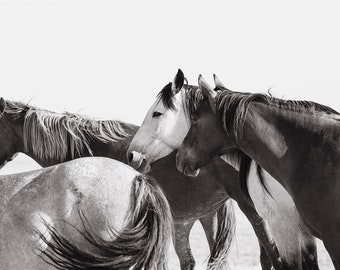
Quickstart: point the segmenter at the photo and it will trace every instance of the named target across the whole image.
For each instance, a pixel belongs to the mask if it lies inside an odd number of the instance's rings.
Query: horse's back
[[[88,193],[95,193],[101,191],[105,191],[104,189],[110,188],[112,190],[122,189],[129,187],[136,176],[140,174],[140,173],[124,163],[109,158],[101,157],[86,157],[77,159],[61,164],[55,166],[55,178],[62,178],[66,184],[72,185],[76,188],[84,189]]]
[[[2,210],[2,218],[0,222],[0,234],[1,240],[0,251],[0,260],[4,269],[50,269],[36,254],[40,253],[39,249],[44,249],[48,247],[39,237],[39,233],[45,236],[48,242],[52,236],[48,233],[48,226],[53,226],[68,240],[75,244],[86,248],[86,241],[75,228],[84,231],[84,223],[101,237],[109,239],[111,237],[109,228],[123,229],[131,204],[131,194],[132,184],[135,178],[139,173],[128,166],[117,161],[106,158],[82,158],[43,169],[38,171],[1,177],[5,180],[17,179],[17,188],[11,194]]]

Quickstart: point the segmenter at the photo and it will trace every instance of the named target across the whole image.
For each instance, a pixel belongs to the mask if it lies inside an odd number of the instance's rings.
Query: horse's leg
[[[281,257],[284,269],[302,270],[302,265],[301,242],[300,243],[301,236],[301,229],[299,221],[299,217],[296,211],[290,211],[290,209],[278,208],[276,213],[271,214],[268,220],[268,223]]]
[[[340,270],[340,232],[338,236],[336,231],[334,234],[328,234],[324,238],[322,234],[320,238],[324,241],[323,242],[325,247],[330,256],[333,263],[334,267],[336,270]]]
[[[191,220],[178,223],[175,219],[174,231],[174,235],[173,239],[174,245],[175,250],[180,262],[181,270],[190,270],[194,269],[195,263],[195,261],[192,254],[189,241],[189,235],[195,221]]]
[[[253,228],[262,248],[260,249],[261,253],[260,257],[261,265],[263,270],[271,270],[272,266],[277,270],[283,270],[282,264],[277,247],[276,246],[271,237],[269,232],[263,219],[259,216],[254,207],[251,207],[249,202],[245,201],[245,200],[241,193],[240,196],[233,196],[237,202],[241,210],[245,215],[247,217]]]
[[[272,269],[272,265],[266,251],[266,249],[261,243],[259,239],[260,251],[260,261],[262,269],[263,270],[270,269],[268,270]]]
[[[302,266],[303,270],[319,270],[317,255],[317,247],[316,242],[314,237],[309,234],[309,233],[302,229],[301,235],[302,247],[302,261],[303,265]]]
[[[199,219],[204,230],[209,244],[210,250],[210,256],[208,264],[208,269],[213,270],[217,269],[218,270],[227,269],[227,261],[228,255],[232,242],[233,238],[235,234],[235,215],[233,206],[232,201],[228,199],[225,202],[215,213],[211,213]]]
[[[201,224],[203,228],[209,245],[210,255],[210,259],[208,263],[208,266],[209,270],[210,263],[213,257],[215,257],[215,255],[213,254],[215,242],[216,241],[217,225],[218,220],[217,216],[217,212],[213,212],[215,213],[211,213],[199,219]],[[221,268],[221,266],[219,263],[219,267]]]
[[[215,242],[215,238],[217,227],[217,212],[216,212],[209,214],[199,219],[200,222],[203,228],[209,245],[210,253],[212,252]]]

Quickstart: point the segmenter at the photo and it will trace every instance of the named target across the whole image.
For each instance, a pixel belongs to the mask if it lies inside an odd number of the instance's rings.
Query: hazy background
[[[338,102],[340,87],[340,3],[323,1],[286,1],[236,2],[190,1],[158,2],[136,1],[0,1],[0,95],[6,99],[27,102],[38,107],[60,112],[66,110],[100,118],[119,119],[137,124],[141,123],[147,110],[154,101],[156,95],[166,83],[172,80],[178,68],[183,70],[190,83],[196,84],[199,72],[203,74],[208,81],[212,81],[212,74],[216,73],[229,88],[240,91],[263,92],[272,87],[271,92],[278,97],[313,100],[340,110]],[[254,254],[257,245],[245,220],[238,213],[240,222],[238,236],[238,250],[234,249],[233,269],[258,269],[258,258]],[[32,169],[39,167],[21,154],[18,159],[5,167],[1,174]],[[200,262],[204,260],[207,253],[200,228],[196,227],[199,233],[193,240]],[[176,269],[177,258],[172,255],[172,268]],[[325,261],[325,269],[330,269],[329,262]]]

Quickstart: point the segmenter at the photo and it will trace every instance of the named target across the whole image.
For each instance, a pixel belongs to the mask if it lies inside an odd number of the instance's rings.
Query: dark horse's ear
[[[6,107],[6,103],[4,99],[1,97],[0,100],[0,114],[1,114],[5,111]]]
[[[217,93],[208,83],[204,80],[202,75],[199,75],[198,82],[199,87],[202,92],[203,95],[208,98],[210,106],[213,112],[215,111],[214,98],[216,97]]]
[[[217,90],[221,90],[226,88],[224,85],[217,76],[216,74],[213,74],[215,86],[217,89]]]
[[[184,74],[181,69],[178,69],[178,71],[176,75],[173,80],[171,90],[172,88],[172,94],[174,95],[178,93],[182,87],[185,79]]]

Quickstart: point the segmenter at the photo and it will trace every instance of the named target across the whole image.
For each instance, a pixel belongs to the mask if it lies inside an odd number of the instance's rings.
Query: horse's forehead
[[[151,109],[161,109],[166,110],[165,104],[164,104],[162,100],[158,98],[155,102],[151,107]]]
[[[174,113],[176,110],[171,109],[166,107],[162,100],[160,99],[156,101],[152,106],[149,112],[149,114],[153,113],[155,111],[161,112],[163,114]]]

